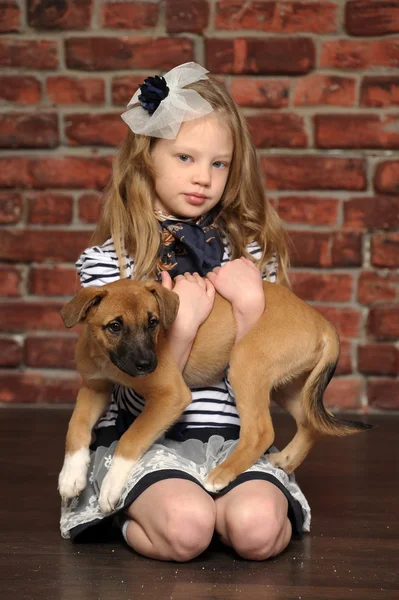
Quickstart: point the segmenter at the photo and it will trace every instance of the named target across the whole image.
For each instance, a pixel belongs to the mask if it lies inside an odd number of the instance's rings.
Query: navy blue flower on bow
[[[151,115],[153,114],[158,107],[161,101],[167,97],[169,93],[169,89],[164,78],[164,77],[157,76],[151,77],[144,79],[144,83],[139,85],[141,92],[138,98],[143,108]]]

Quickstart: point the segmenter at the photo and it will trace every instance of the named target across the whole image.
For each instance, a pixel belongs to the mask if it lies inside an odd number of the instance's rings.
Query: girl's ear
[[[65,327],[69,328],[73,327],[78,323],[84,321],[90,308],[100,303],[103,298],[108,294],[107,290],[101,287],[97,287],[91,286],[92,287],[82,288],[77,295],[62,308],[60,312]]]
[[[174,292],[169,290],[162,286],[162,284],[158,282],[149,282],[145,284],[145,288],[154,295],[159,307],[161,320],[162,324],[167,331],[176,318],[179,307],[179,296]]]

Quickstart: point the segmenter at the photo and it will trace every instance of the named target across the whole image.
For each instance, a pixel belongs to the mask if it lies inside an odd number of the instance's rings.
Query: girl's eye
[[[155,317],[151,317],[149,320],[149,326],[151,329],[155,329],[157,326],[159,322],[159,320]]]
[[[115,321],[108,324],[107,327],[110,332],[114,334],[120,333],[122,329],[122,326],[120,322],[119,321]]]
[[[188,155],[187,155],[181,154],[183,155],[179,155],[179,158],[181,162],[188,162],[190,158]]]
[[[225,168],[227,167],[227,163],[220,161],[216,161],[214,164],[215,167],[219,169],[220,168]]]

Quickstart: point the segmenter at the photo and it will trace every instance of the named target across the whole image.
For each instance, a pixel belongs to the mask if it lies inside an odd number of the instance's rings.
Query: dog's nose
[[[152,361],[148,359],[140,359],[135,362],[135,365],[138,371],[144,373],[149,371],[152,367]]]

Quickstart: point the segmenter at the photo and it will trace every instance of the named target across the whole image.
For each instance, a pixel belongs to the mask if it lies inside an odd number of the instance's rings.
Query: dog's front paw
[[[87,479],[87,471],[90,460],[90,451],[86,448],[81,448],[80,450],[72,454],[67,454],[65,457],[62,469],[59,475],[58,484],[59,493],[63,499],[70,499],[77,495],[86,487]]]
[[[102,483],[99,498],[99,504],[101,511],[105,514],[113,512],[118,502],[129,475],[134,466],[135,462],[117,456],[113,458],[111,466]]]

